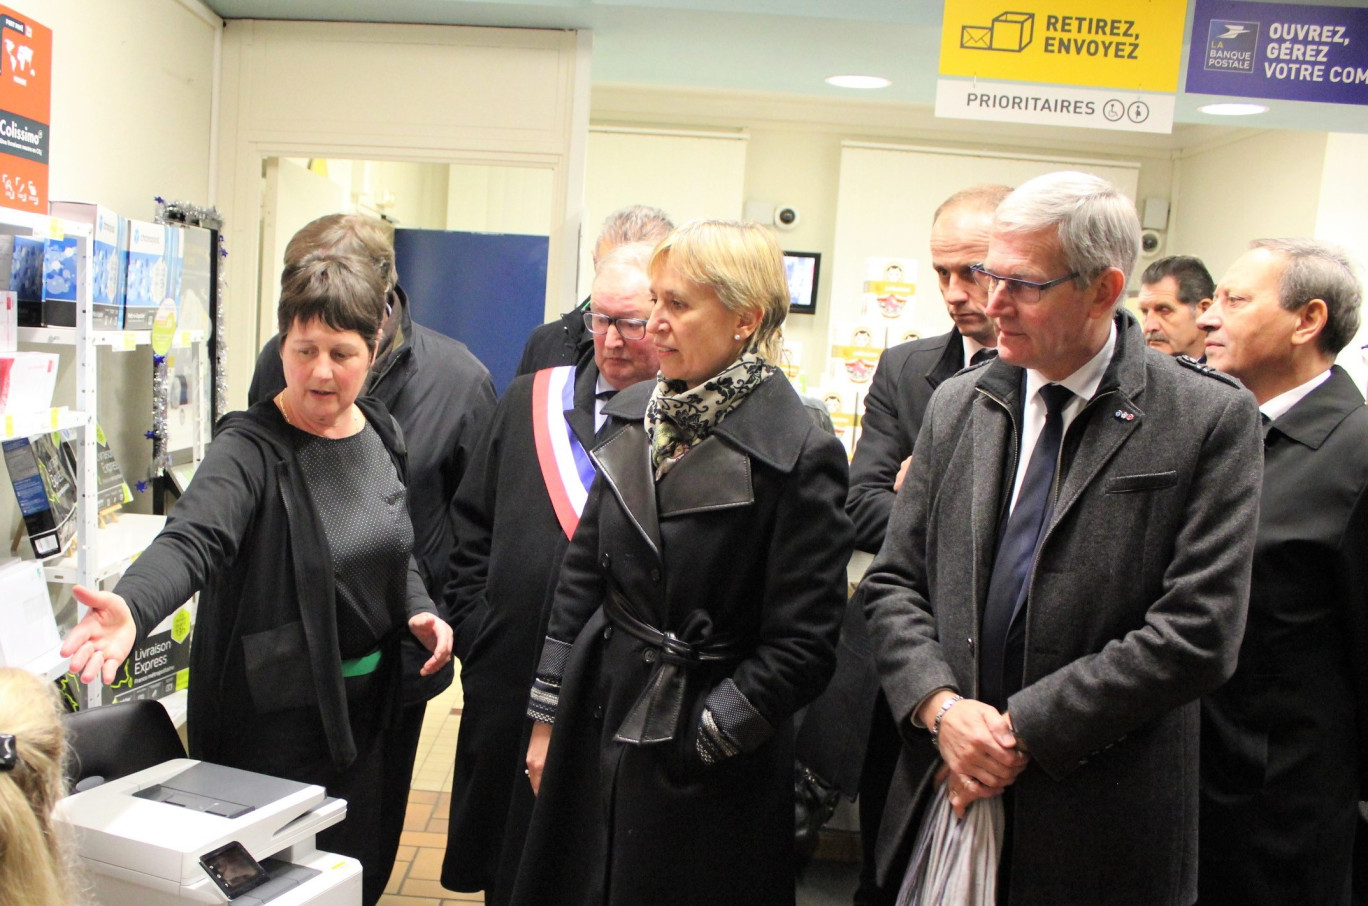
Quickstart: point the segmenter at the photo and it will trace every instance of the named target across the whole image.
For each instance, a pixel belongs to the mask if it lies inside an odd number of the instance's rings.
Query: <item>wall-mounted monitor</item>
[[[803,314],[815,314],[816,310],[820,259],[820,253],[812,252],[797,252],[785,251],[783,254],[786,277],[790,296],[790,313]]]

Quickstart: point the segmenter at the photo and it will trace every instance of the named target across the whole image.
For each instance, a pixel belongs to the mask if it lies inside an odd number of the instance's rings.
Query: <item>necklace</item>
[[[274,401],[283,418],[291,427],[321,436],[328,436],[296,424],[292,418],[285,402],[285,395],[283,391],[274,397]],[[364,427],[364,416],[357,405],[353,404],[349,416],[349,422],[352,429],[345,437],[355,433]]]

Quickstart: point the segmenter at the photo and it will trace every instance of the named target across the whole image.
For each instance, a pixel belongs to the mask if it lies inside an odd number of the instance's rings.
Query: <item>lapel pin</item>
[[[1136,418],[1136,414],[1127,410],[1119,409],[1114,414],[1115,418],[1121,421],[1129,422],[1134,420]]]

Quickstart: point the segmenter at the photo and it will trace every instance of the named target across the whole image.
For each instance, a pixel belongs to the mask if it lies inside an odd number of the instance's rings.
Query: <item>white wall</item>
[[[229,237],[240,249],[229,261],[230,303],[239,311],[256,313],[257,253],[250,245],[259,215],[261,160],[274,156],[302,156],[438,163],[504,164],[542,168],[552,173],[551,256],[548,265],[548,297],[566,295],[573,282],[573,259],[583,165],[582,149],[587,122],[588,41],[585,35],[566,31],[251,20],[233,20],[224,32],[218,180],[221,205],[229,219]],[[229,323],[228,395],[230,405],[241,405],[254,360],[255,317],[245,316]],[[434,180],[429,194],[444,199]]]
[[[451,165],[447,170],[447,188],[445,198],[445,223],[436,228],[460,231],[545,235],[549,233],[552,188],[551,173],[543,169],[474,165]]]
[[[49,197],[97,201],[129,217],[150,220],[155,214],[155,196],[207,206],[212,200],[212,101],[220,21],[194,0],[121,0],[117,3],[82,0],[6,0],[7,6],[53,29],[53,55]],[[145,348],[136,352],[100,352],[99,416],[129,484],[147,476],[152,445],[142,434],[152,427],[150,352]],[[20,521],[12,494],[0,492],[0,529],[9,540]],[[57,401],[69,404],[74,398],[73,355],[64,352]],[[150,512],[150,495],[136,495],[130,510]]]
[[[1217,280],[1254,238],[1314,235],[1320,200],[1327,135],[1323,133],[1263,131],[1182,151],[1175,166],[1176,175],[1166,252],[1170,253],[1199,256]]]
[[[929,110],[869,101],[818,101],[770,95],[672,90],[595,85],[591,109],[593,127],[736,130],[747,136],[742,200],[794,205],[800,210],[801,221],[796,230],[776,233],[783,248],[818,252],[822,255],[817,314],[790,316],[784,334],[802,344],[805,374],[814,383],[823,368],[830,310],[842,141],[847,140],[940,146],[949,149],[1139,161],[1137,196],[1169,198],[1173,171],[1171,137],[1023,127],[936,119]],[[615,178],[634,181],[653,168],[653,162],[624,159]],[[639,185],[635,203],[662,204],[652,186],[663,186],[658,179]],[[908,212],[907,216],[929,224],[934,208]],[[942,197],[964,186],[943,186]],[[1186,128],[1199,135],[1223,131]],[[594,165],[591,154],[589,185],[593,182]],[[667,182],[659,194],[674,190]],[[591,235],[595,224],[589,223],[585,233]]]
[[[1355,261],[1362,282],[1368,275],[1368,167],[1364,163],[1368,158],[1368,135],[1340,133],[1328,135],[1314,237],[1342,245]],[[1368,324],[1361,323],[1358,334],[1337,360],[1355,379],[1361,390],[1368,382],[1368,355],[1363,348],[1368,342]]]

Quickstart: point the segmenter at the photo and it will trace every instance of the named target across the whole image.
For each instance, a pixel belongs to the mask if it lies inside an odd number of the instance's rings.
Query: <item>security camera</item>
[[[773,220],[776,227],[782,230],[792,230],[797,226],[800,220],[800,215],[798,210],[792,206],[783,205],[776,207]]]
[[[1141,253],[1143,257],[1148,258],[1154,257],[1160,252],[1162,245],[1162,233],[1156,230],[1143,230],[1141,237]]]

